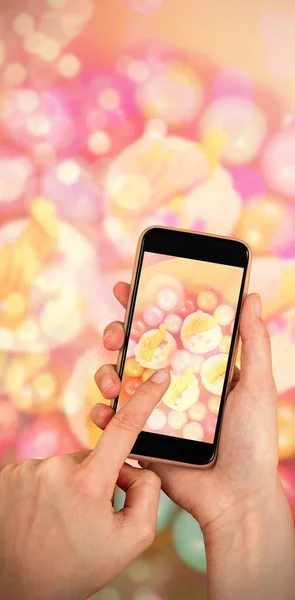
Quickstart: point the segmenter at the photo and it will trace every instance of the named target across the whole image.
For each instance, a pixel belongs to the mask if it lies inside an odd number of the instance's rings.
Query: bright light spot
[[[79,166],[75,161],[72,160],[62,161],[57,170],[57,175],[59,180],[66,185],[72,185],[78,181],[81,174],[81,170]]]
[[[62,291],[56,296],[54,300],[47,302],[40,316],[40,321],[39,321],[42,332],[57,344],[69,342],[71,340],[80,332],[84,322],[84,319],[81,311],[77,309],[77,302],[80,296],[78,290],[70,289],[63,287]]]
[[[0,327],[1,350],[4,349],[10,350],[14,349],[15,344],[15,340],[14,335],[11,331],[3,327]]]
[[[15,32],[19,35],[23,37],[25,37],[32,33],[34,31],[35,25],[33,17],[30,14],[26,13],[19,13],[15,18],[13,22],[13,28]]]
[[[47,398],[51,396],[55,393],[56,389],[56,379],[51,373],[47,372],[43,372],[36,376],[32,382],[33,389],[39,396],[43,398]]]
[[[52,455],[57,453],[59,445],[59,433],[53,429],[49,431],[40,432],[37,438],[37,443],[38,445],[34,454],[34,458],[41,458],[45,455]]]
[[[19,159],[4,159],[0,160],[0,202],[10,202],[16,200],[24,190],[26,179],[31,172],[31,163],[25,158],[21,158]]]
[[[59,24],[61,29],[66,36],[73,37],[77,36],[82,30],[85,20],[84,16],[81,12],[80,14],[67,14],[63,16],[60,20]],[[85,0],[84,0],[83,5],[83,9],[86,10],[85,4]]]
[[[113,217],[107,217],[104,221],[104,227],[106,232],[109,236],[112,239],[116,239],[118,240],[125,239],[126,235],[126,230],[124,226],[123,221],[117,218]]]
[[[78,393],[76,391],[72,390],[68,389],[70,390],[67,390],[64,397],[63,408],[64,412],[68,415],[73,415],[81,409],[81,400]]]
[[[32,320],[27,319],[23,323],[18,329],[17,332],[17,337],[20,342],[29,344],[34,342],[38,339],[39,331],[37,326],[35,322]]]
[[[46,116],[42,115],[34,115],[29,118],[27,122],[27,128],[30,133],[36,137],[43,136],[47,135],[50,131],[52,126],[50,121]]]
[[[75,55],[71,54],[64,54],[66,55],[62,56],[58,63],[57,68],[58,72],[62,75],[67,78],[71,78],[76,76],[79,71],[81,67],[81,65],[80,61]]]
[[[151,184],[145,176],[138,173],[119,173],[118,175],[110,177],[110,178],[107,182],[107,190],[113,201],[121,208],[137,211],[148,205],[153,193],[153,190]]]
[[[292,122],[294,118],[294,114],[288,113],[284,116],[283,121],[284,125],[288,125]]]
[[[119,105],[120,101],[120,97],[117,91],[111,88],[106,88],[106,89],[102,91],[99,95],[99,103],[102,108],[106,110],[112,110],[116,109]]]
[[[275,222],[282,217],[282,208],[274,203],[269,201],[265,201],[263,207],[264,212],[267,216],[269,219],[273,219]]]
[[[4,42],[1,39],[0,42],[0,66],[4,63],[6,52],[6,50]]]
[[[142,559],[137,559],[135,562],[131,563],[129,567],[127,569],[127,573],[130,579],[135,582],[139,583],[146,580],[150,577],[151,573],[150,566],[148,562]]]
[[[45,38],[44,34],[43,34],[39,32],[33,32],[27,36],[24,40],[24,49],[28,52],[32,54],[37,54],[39,53],[39,49],[43,43]]]
[[[24,113],[30,113],[34,111],[38,107],[39,103],[39,99],[38,94],[33,90],[28,89],[24,90],[17,91],[16,100],[16,105],[19,110]]]
[[[139,83],[144,81],[147,77],[149,72],[149,68],[147,64],[144,61],[136,60],[130,62],[128,66],[128,74],[131,79]]]
[[[43,60],[47,62],[51,62],[55,60],[58,56],[60,51],[60,46],[57,40],[53,38],[43,36],[43,38],[40,42],[38,49],[38,54]]]
[[[250,244],[256,245],[260,243],[261,241],[262,236],[260,232],[258,230],[254,229],[250,229],[247,233],[247,240],[249,243]]]
[[[6,300],[6,310],[9,315],[15,318],[19,318],[20,317],[24,314],[26,306],[26,303],[23,295],[17,292],[14,292],[9,295]]]
[[[88,147],[93,153],[98,154],[103,154],[107,152],[110,148],[111,144],[109,136],[103,131],[96,131],[89,135],[88,140]]]
[[[47,0],[48,4],[51,8],[58,9],[65,8],[67,5],[69,1],[70,0]]]
[[[165,136],[167,132],[167,125],[162,119],[156,118],[154,118],[149,120],[146,124],[146,126],[145,133],[151,137],[156,138],[161,138]]]
[[[25,80],[27,76],[27,71],[21,63],[15,62],[7,65],[4,71],[4,79],[5,83],[9,85],[16,86],[22,84]]]

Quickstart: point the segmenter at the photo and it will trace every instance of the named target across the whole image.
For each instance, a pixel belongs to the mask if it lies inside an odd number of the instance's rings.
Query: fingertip
[[[122,323],[118,321],[114,321],[107,326],[104,331],[103,336],[103,341],[104,347],[108,350],[115,351],[119,350],[122,346],[124,342],[124,328]]]
[[[126,283],[122,281],[119,281],[118,283],[117,281],[113,288],[113,291],[115,295],[119,292],[122,287],[126,285]]]
[[[124,308],[126,308],[128,302],[130,290],[130,284],[121,281],[117,283],[116,283],[113,289],[113,292],[115,297],[120,303]]]
[[[262,318],[262,313],[261,300],[259,294],[252,293],[245,300],[241,316],[240,331],[242,342],[242,351],[241,355],[242,369],[242,376],[249,375],[249,377],[254,377],[256,372],[267,369],[268,372],[271,371],[271,354],[269,333],[265,324]]]
[[[116,351],[120,350],[123,345],[124,341],[124,334],[123,329],[122,327],[122,331],[118,325],[113,331],[109,332],[104,336],[103,340],[103,344],[106,350],[112,351]]]
[[[94,424],[101,428],[104,428],[109,421],[110,421],[114,414],[114,410],[111,406],[104,404],[100,403],[96,403],[92,408],[90,413],[90,417]]]
[[[94,378],[97,386],[102,395],[107,399],[110,400],[114,398],[119,395],[121,387],[121,382],[115,369],[114,366],[106,366],[101,368],[95,373]]]
[[[120,384],[116,382],[113,382],[115,383],[109,385],[108,387],[104,387],[103,383],[99,388],[105,399],[110,400],[114,399],[115,398],[119,395],[120,391]]]
[[[257,327],[257,323],[262,320],[262,305],[260,295],[256,293],[250,293],[246,298],[244,302],[241,315],[240,328],[242,338],[247,335],[249,328]]]
[[[262,315],[262,304],[260,295],[257,293],[252,295],[255,297],[253,298],[254,308],[255,313],[257,318],[261,319]]]
[[[160,369],[151,375],[150,380],[158,384],[164,384],[164,383],[168,384],[170,381],[170,372],[165,369]]]

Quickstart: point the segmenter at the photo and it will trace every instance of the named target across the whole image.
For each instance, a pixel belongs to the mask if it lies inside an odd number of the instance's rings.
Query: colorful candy
[[[201,291],[197,298],[197,304],[199,309],[206,311],[213,311],[216,306],[218,301],[217,297],[215,293],[209,290],[207,291]]]
[[[195,354],[206,353],[216,348],[222,339],[222,334],[221,329],[216,319],[209,314],[199,310],[185,318],[181,331],[181,339],[184,347],[191,352]]]
[[[135,358],[128,358],[125,363],[125,366],[124,371],[128,377],[139,377],[143,374],[144,370],[143,366],[139,364]]]
[[[179,315],[175,314],[170,314],[165,317],[164,324],[166,328],[170,333],[175,334],[179,332],[181,328],[183,321],[183,320]]]
[[[227,368],[228,356],[227,354],[220,353],[209,358],[204,362],[201,368],[201,374],[202,382],[206,389],[212,393],[221,396],[223,388],[224,381],[226,369]]]
[[[163,429],[166,423],[167,419],[165,412],[161,409],[159,408],[155,408],[151,414],[147,421],[147,427],[155,431],[159,431],[159,430]]]
[[[176,308],[177,305],[179,301],[179,298],[175,290],[167,288],[159,292],[159,293],[157,297],[157,303],[159,307],[165,311],[170,311]]]
[[[171,358],[170,363],[172,367],[175,371],[181,372],[190,367],[191,365],[192,359],[192,355],[187,350],[183,350],[179,349],[181,350],[176,350],[173,354]]]
[[[146,324],[150,327],[156,327],[160,325],[163,322],[164,318],[164,313],[162,309],[155,305],[151,305],[153,306],[149,306],[144,312],[143,315],[143,319]]]
[[[133,395],[133,394],[140,386],[142,382],[142,380],[138,378],[137,379],[133,378],[128,380],[126,381],[128,382],[124,382],[124,387],[123,389],[125,394],[129,397]]]

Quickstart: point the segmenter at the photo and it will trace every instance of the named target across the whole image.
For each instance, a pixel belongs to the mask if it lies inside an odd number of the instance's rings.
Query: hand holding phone
[[[44,460],[27,460],[17,465],[9,464],[0,472],[0,600],[27,600],[31,599],[48,600],[79,600],[88,598],[107,584],[152,543],[155,535],[160,489],[160,478],[153,473],[136,468],[124,463],[138,435],[152,410],[169,385],[168,371],[162,370],[149,379],[107,426],[96,448],[67,455],[50,457]],[[120,513],[115,513],[112,504],[116,483],[126,492],[126,502]]]
[[[191,513],[199,522],[203,530],[206,550],[208,571],[208,597],[222,600],[236,599],[245,600],[250,597],[254,600],[283,598],[289,600],[293,599],[295,580],[294,566],[295,556],[294,529],[291,511],[279,480],[277,468],[278,462],[276,391],[272,371],[269,335],[261,316],[261,303],[258,294],[250,294],[243,304],[240,323],[240,332],[242,341],[241,372],[236,371],[232,383],[232,388],[226,402],[217,462],[212,469],[201,470],[150,461],[140,461],[144,466],[160,475],[163,490],[178,504]],[[100,368],[96,375],[97,384],[105,397],[110,399],[120,394],[121,382],[114,367],[109,365]],[[124,340],[123,324],[113,323],[106,328],[105,347],[109,350],[119,350]],[[102,430],[115,413],[110,407],[96,405],[92,412],[93,420]],[[130,292],[130,285],[119,283],[115,288],[115,296],[126,309]]]
[[[230,386],[237,346],[239,317],[242,303],[247,287],[250,259],[250,252],[246,245],[237,240],[182,231],[155,227],[145,231],[139,241],[132,282],[132,287],[125,322],[125,341],[118,361],[118,373],[122,381],[122,388],[113,405],[116,411],[125,405],[136,388],[157,369],[166,368],[170,371],[171,383],[167,392],[148,420],[132,451],[132,458],[146,457],[156,460],[201,467],[210,466],[216,459],[225,400]]]

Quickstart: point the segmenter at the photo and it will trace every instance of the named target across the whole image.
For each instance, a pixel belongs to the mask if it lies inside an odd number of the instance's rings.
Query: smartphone
[[[216,460],[225,400],[230,387],[236,355],[241,307],[247,291],[251,258],[251,252],[248,246],[239,240],[163,227],[153,227],[144,231],[139,241],[132,279],[131,292],[125,318],[125,342],[119,356],[118,372],[122,382],[121,394],[113,402],[114,410],[120,409],[140,385],[158,369],[165,368],[171,372],[171,382],[169,388],[148,419],[133,448],[131,457],[139,460],[144,457],[151,460],[197,467],[210,467]]]

